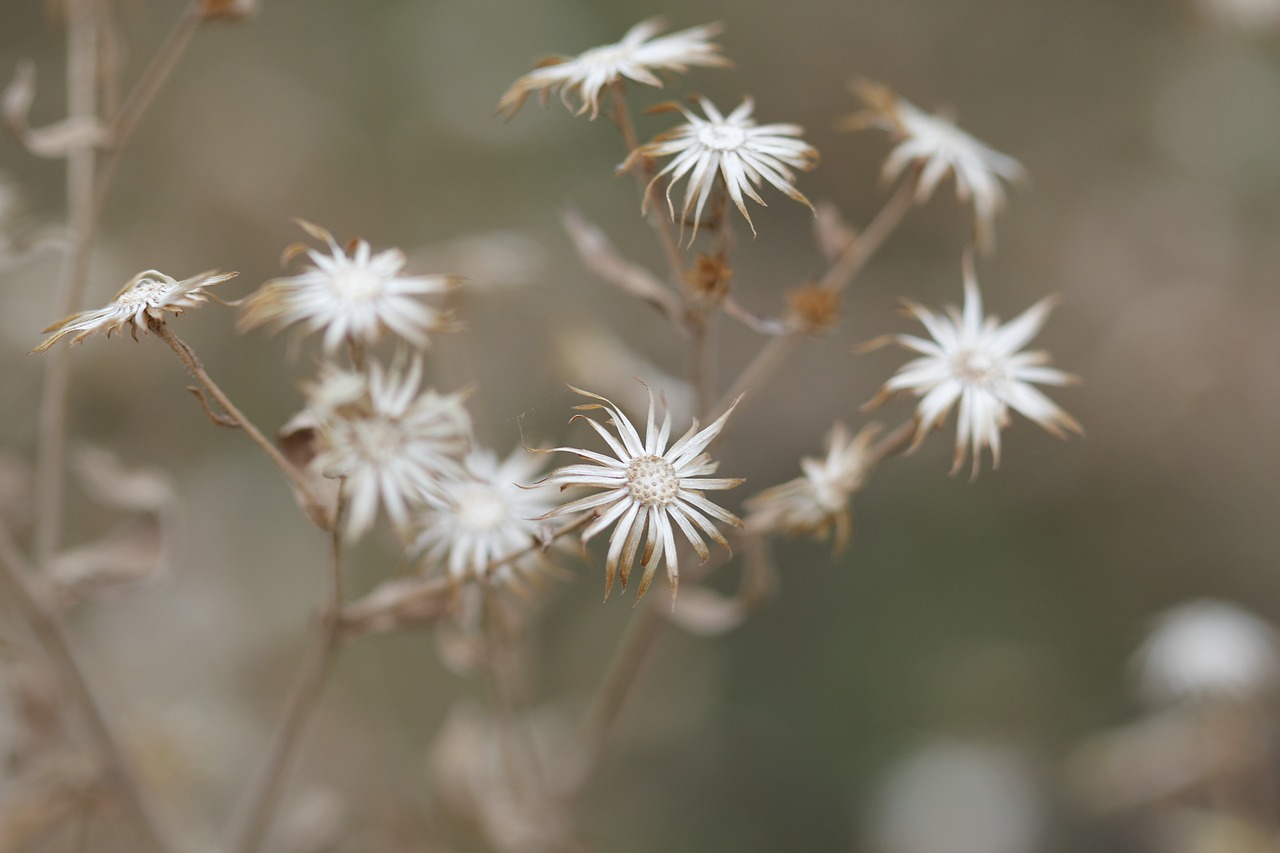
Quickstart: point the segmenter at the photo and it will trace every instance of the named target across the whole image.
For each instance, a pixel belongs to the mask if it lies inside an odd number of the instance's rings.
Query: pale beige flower
[[[676,182],[688,177],[681,217],[687,221],[691,212],[695,237],[704,207],[719,177],[729,196],[755,233],[743,195],[762,205],[766,205],[755,189],[765,181],[792,199],[813,208],[808,199],[796,189],[793,168],[805,171],[815,167],[819,152],[799,138],[804,129],[794,124],[757,125],[752,116],[754,101],[748,97],[726,117],[706,98],[697,99],[706,117],[699,117],[680,104],[670,105],[685,116],[688,122],[659,135],[632,153],[623,168],[629,168],[639,157],[672,158],[649,184],[668,176],[666,198],[672,218],[677,218],[670,193]],[[647,206],[649,195],[647,187],[642,209]]]
[[[654,397],[650,393],[646,432],[643,441],[631,421],[608,399],[573,387],[574,392],[597,401],[575,407],[578,411],[605,410],[617,435],[616,439],[599,421],[579,415],[605,442],[615,457],[583,449],[559,447],[547,452],[570,452],[594,464],[571,464],[555,470],[541,482],[564,489],[576,486],[599,488],[605,491],[573,501],[543,515],[543,519],[592,510],[598,516],[582,533],[583,544],[614,523],[606,563],[606,598],[620,566],[624,589],[647,526],[648,534],[640,565],[645,569],[636,600],[643,596],[664,557],[674,602],[678,581],[678,562],[672,524],[673,520],[704,562],[710,553],[701,533],[728,548],[728,543],[710,519],[741,527],[741,520],[707,499],[702,491],[728,489],[743,483],[741,479],[705,477],[719,466],[703,451],[722,430],[734,407],[700,432],[696,419],[686,433],[668,447],[672,419],[668,410],[660,426],[656,425]]]
[[[423,564],[429,569],[439,566],[454,579],[491,580],[487,567],[491,562],[528,546],[538,538],[542,526],[534,518],[552,509],[555,501],[545,490],[520,486],[538,476],[542,467],[537,457],[520,447],[500,463],[494,452],[483,449],[472,450],[463,461],[464,475],[442,485],[440,495],[430,498],[430,508],[419,516],[418,526],[421,530],[413,546],[423,554]],[[511,563],[499,567],[491,576],[500,582],[519,583],[519,576],[536,568],[544,555],[537,549]]]
[[[849,118],[844,125],[850,129],[873,127],[888,131],[898,143],[885,161],[882,172],[885,181],[896,179],[909,165],[918,164],[921,170],[916,192],[917,203],[927,201],[948,172],[954,176],[957,199],[973,206],[975,237],[980,248],[987,250],[994,245],[994,218],[1007,201],[1002,181],[1011,183],[1025,178],[1025,171],[1019,162],[987,146],[960,129],[945,116],[926,113],[881,84],[860,80],[852,83],[854,91],[868,104],[868,109]]]
[[[388,369],[374,361],[359,373],[326,365],[318,382],[306,388],[310,408],[318,420],[317,438],[318,452],[312,464],[326,476],[344,479],[348,502],[347,535],[354,541],[371,527],[381,504],[399,532],[406,533],[410,526],[412,510],[423,507],[431,495],[439,496],[443,480],[461,475],[460,459],[470,448],[470,420],[459,394],[442,395],[431,389],[419,392],[422,374],[421,359],[413,359],[407,368],[397,364]]]
[[[1227,602],[1203,599],[1183,604],[1161,614],[1134,660],[1142,692],[1155,705],[1189,700],[1258,698],[1275,695],[1280,685],[1280,635],[1275,628],[1255,615]]]
[[[632,27],[618,43],[593,48],[575,57],[553,57],[541,62],[539,67],[518,79],[501,97],[497,111],[509,118],[517,112],[531,93],[539,92],[544,102],[557,91],[566,107],[573,110],[569,97],[576,93],[580,102],[574,114],[581,115],[589,111],[592,119],[598,117],[600,96],[605,87],[625,78],[659,88],[664,84],[654,71],[667,70],[686,73],[689,66],[724,66],[730,64],[720,53],[720,47],[708,40],[721,32],[719,24],[704,25],[655,38],[665,25],[660,18],[653,18]]]
[[[428,345],[428,333],[448,328],[448,318],[443,311],[422,301],[420,297],[445,293],[457,282],[449,276],[402,276],[406,256],[397,248],[374,253],[366,240],[356,240],[350,254],[338,245],[329,231],[307,222],[298,223],[311,236],[327,244],[329,253],[296,244],[286,251],[287,258],[304,251],[312,262],[300,275],[271,280],[244,300],[239,323],[242,331],[266,324],[278,330],[301,323],[307,334],[323,330],[324,351],[333,352],[345,341],[375,344],[387,330],[420,349]]]
[[[895,342],[922,355],[902,367],[884,386],[873,406],[896,392],[909,391],[921,398],[916,413],[918,424],[914,447],[946,419],[953,405],[959,404],[953,474],[960,469],[968,452],[973,454],[973,476],[977,475],[982,447],[990,447],[994,468],[1000,461],[1000,432],[1008,423],[1011,408],[1061,438],[1065,431],[1083,432],[1077,421],[1033,387],[1032,383],[1062,386],[1075,383],[1076,377],[1047,366],[1049,355],[1044,351],[1019,352],[1041,328],[1055,300],[1044,299],[1005,325],[984,315],[979,289],[970,263],[965,264],[965,300],[963,313],[951,306],[944,316],[912,302],[906,308],[926,327],[933,340],[899,334],[874,343]]]
[[[223,273],[208,271],[180,281],[155,270],[147,270],[136,275],[116,295],[110,304],[102,308],[74,314],[42,331],[52,335],[32,350],[33,354],[43,352],[65,336],[74,335],[70,343],[75,344],[100,331],[108,336],[127,325],[135,341],[139,330],[146,332],[148,318],[162,319],[166,312],[179,315],[208,301],[209,296],[204,289],[237,276],[237,272]]]
[[[803,476],[763,491],[745,503],[750,513],[746,520],[747,529],[762,533],[798,535],[811,534],[824,540],[835,529],[834,550],[838,552],[846,546],[852,530],[852,522],[849,504],[853,493],[860,489],[870,472],[868,451],[880,428],[875,424],[869,425],[852,437],[843,423],[836,423],[827,436],[827,452],[825,458],[808,457],[801,460]]]

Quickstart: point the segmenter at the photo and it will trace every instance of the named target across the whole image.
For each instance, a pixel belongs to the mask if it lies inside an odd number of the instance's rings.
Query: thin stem
[[[770,338],[741,372],[731,387],[720,399],[712,413],[717,417],[725,411],[741,396],[746,398],[758,391],[773,374],[798,348],[805,336],[800,332],[792,330],[782,335]]]
[[[252,853],[259,850],[269,828],[284,787],[286,777],[307,724],[310,719],[342,644],[341,613],[343,594],[343,532],[340,523],[344,499],[340,489],[338,508],[330,538],[330,565],[328,587],[319,630],[305,658],[268,751],[266,762],[256,782],[247,791],[238,810],[242,817],[234,824],[237,828],[226,849],[235,853]]]
[[[911,447],[917,434],[919,426],[917,419],[913,418],[901,424],[870,447],[866,455],[865,463],[869,469],[890,458],[906,451]]]
[[[190,373],[226,413],[286,476],[299,494],[305,497],[309,505],[319,507],[324,506],[312,492],[309,482],[231,401],[207,373],[192,349],[174,334],[163,320],[148,316],[148,327],[171,348],[187,368]]]
[[[150,801],[110,726],[100,704],[88,682],[65,628],[53,607],[48,604],[32,585],[35,575],[20,553],[6,528],[0,525],[0,581],[7,590],[7,597],[14,602],[25,618],[37,640],[49,656],[84,718],[88,734],[100,754],[110,781],[119,796],[126,813],[148,848],[164,853],[178,849],[163,830]]]
[[[71,354],[64,348],[45,363],[40,411],[37,453],[37,484],[34,553],[37,566],[47,568],[58,548],[61,535],[68,390],[70,379]],[[69,315],[80,300],[94,227],[94,191],[96,151],[86,144],[68,153],[66,175],[70,252],[62,270],[57,292],[60,315]],[[68,22],[67,65],[67,103],[69,120],[92,121],[96,116],[98,57],[98,0],[69,0],[67,7]]]
[[[896,229],[913,203],[918,182],[919,168],[912,170],[868,226],[860,232],[826,273],[820,283],[821,287],[837,290],[844,289]]]
[[[684,291],[687,272],[684,258],[674,226],[669,217],[663,215],[659,206],[648,210],[647,218],[659,237],[675,288]],[[624,83],[616,82],[612,88],[612,101],[614,108],[614,121],[623,137],[629,157],[640,147],[626,100]],[[647,158],[640,158],[640,168],[634,171],[642,196],[642,203],[647,202],[648,188],[654,177],[652,161]]]
[[[90,146],[71,152],[68,158],[68,208],[70,249],[58,286],[60,316],[70,315],[82,301],[88,278],[90,251],[122,153],[140,118],[172,71],[199,22],[199,0],[192,0],[178,23],[115,117],[111,148],[95,178],[96,154]],[[57,550],[61,534],[68,396],[70,387],[71,353],[67,348],[58,348],[46,359],[42,385],[37,454],[35,560],[39,567],[46,568]],[[71,118],[93,119],[96,111],[95,96],[99,66],[97,53],[100,42],[97,11],[99,0],[70,0],[68,7],[68,111]]]

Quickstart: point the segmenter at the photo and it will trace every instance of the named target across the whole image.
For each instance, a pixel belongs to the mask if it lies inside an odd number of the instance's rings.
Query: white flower
[[[365,371],[355,372],[327,366],[319,381],[307,389],[309,406],[319,420],[318,451],[313,463],[325,476],[343,478],[349,503],[347,535],[354,540],[363,535],[374,521],[379,504],[383,505],[396,528],[403,532],[409,527],[411,507],[423,505],[429,495],[438,494],[442,478],[455,477],[462,471],[457,461],[468,451],[470,443],[470,421],[459,394],[442,395],[431,389],[419,393],[422,370],[421,360],[414,359],[407,370],[371,362]]]
[[[71,344],[76,344],[95,333],[104,332],[108,336],[127,324],[135,341],[139,330],[146,331],[148,317],[161,319],[166,312],[178,315],[207,302],[209,295],[203,289],[234,277],[239,273],[219,273],[208,271],[181,281],[154,270],[147,270],[137,275],[126,284],[106,307],[74,314],[42,331],[52,335],[32,350],[33,354],[43,352],[63,337],[74,334]]]
[[[606,598],[620,565],[624,589],[647,526],[649,535],[640,561],[645,570],[637,595],[637,601],[645,593],[660,562],[665,557],[674,602],[679,575],[672,521],[677,525],[704,562],[710,553],[699,531],[727,548],[727,542],[708,517],[740,527],[740,519],[705,498],[702,491],[726,489],[739,485],[743,480],[705,478],[718,467],[703,451],[720,432],[734,408],[699,432],[697,420],[682,437],[668,447],[671,423],[670,411],[666,412],[660,428],[656,425],[654,399],[650,393],[645,439],[641,439],[635,427],[610,400],[574,387],[574,391],[599,402],[574,407],[580,411],[605,409],[610,415],[617,439],[594,419],[578,415],[600,435],[616,458],[584,449],[560,447],[547,452],[571,452],[595,464],[574,464],[557,469],[542,482],[564,488],[583,486],[605,489],[600,493],[576,500],[545,514],[542,519],[591,510],[599,515],[581,534],[583,543],[616,522],[606,560]]]
[[[916,413],[918,424],[914,447],[945,420],[958,400],[959,408],[953,474],[960,469],[969,450],[973,455],[973,476],[977,475],[982,447],[990,447],[994,468],[1000,461],[1000,431],[1009,421],[1008,409],[1015,410],[1057,436],[1064,437],[1064,429],[1082,433],[1079,423],[1030,384],[1068,385],[1077,381],[1074,376],[1046,366],[1050,356],[1042,351],[1018,352],[1041,329],[1054,301],[1045,299],[1002,326],[995,317],[984,317],[979,289],[970,262],[965,264],[965,302],[963,312],[948,306],[946,317],[909,301],[906,308],[924,324],[933,341],[910,335],[895,335],[874,344],[893,341],[923,356],[906,364],[886,383],[872,406],[898,391],[909,391],[921,398]]]
[[[559,92],[562,102],[570,109],[569,95],[576,92],[580,102],[575,114],[580,115],[590,110],[592,120],[598,116],[600,95],[605,87],[624,78],[660,88],[663,84],[653,71],[668,70],[684,73],[691,66],[724,66],[730,63],[720,55],[720,47],[707,40],[722,31],[718,24],[706,25],[655,38],[665,24],[656,17],[636,25],[627,32],[620,42],[591,49],[576,57],[554,57],[543,62],[539,68],[519,78],[501,97],[497,110],[508,118],[520,109],[529,94],[538,90],[545,101],[552,93]]]
[[[873,423],[852,437],[843,424],[836,423],[827,436],[827,454],[825,459],[805,458],[801,460],[803,476],[763,491],[745,503],[751,514],[746,520],[747,529],[763,533],[811,534],[824,539],[834,526],[836,551],[842,550],[847,543],[852,527],[849,499],[863,484],[869,472],[867,453],[880,427]]]
[[[306,222],[299,223],[311,236],[328,244],[330,255],[298,244],[285,251],[288,258],[304,250],[313,263],[298,275],[269,281],[245,300],[239,323],[242,331],[266,324],[281,329],[300,322],[308,333],[323,330],[325,352],[332,352],[346,340],[367,344],[377,343],[384,331],[392,332],[420,349],[428,344],[428,332],[448,328],[447,318],[442,311],[419,300],[421,296],[445,293],[457,282],[449,276],[402,276],[405,255],[396,248],[373,254],[368,241],[356,240],[353,253],[348,255],[327,230]]]
[[[1179,606],[1162,615],[1135,658],[1142,691],[1152,702],[1161,703],[1185,699],[1257,697],[1280,688],[1280,641],[1274,628],[1252,614],[1225,602],[1203,599]]]
[[[624,167],[629,167],[639,157],[673,157],[649,184],[669,175],[666,196],[671,216],[676,218],[670,190],[681,178],[688,178],[682,212],[686,221],[691,211],[695,236],[704,207],[718,176],[722,178],[729,195],[755,233],[744,200],[744,195],[765,206],[755,188],[765,181],[794,200],[813,208],[809,200],[794,187],[795,175],[791,169],[810,170],[818,162],[818,151],[797,137],[804,131],[796,124],[774,124],[758,126],[751,117],[754,107],[753,99],[747,98],[727,116],[722,115],[713,104],[701,97],[699,103],[706,117],[702,119],[680,105],[671,105],[686,117],[688,123],[661,134],[632,153]],[[649,194],[647,187],[644,202],[647,206]]]
[[[442,485],[441,495],[430,500],[433,507],[419,517],[421,531],[414,548],[423,552],[426,566],[442,565],[453,578],[460,580],[469,577],[482,581],[488,581],[487,565],[491,562],[528,546],[537,537],[540,526],[533,518],[553,509],[553,501],[544,490],[525,488],[519,485],[536,477],[541,466],[537,457],[519,448],[500,463],[492,451],[476,449],[463,461],[464,477]],[[502,581],[516,581],[515,573],[526,570],[537,564],[541,553],[533,551],[513,563],[500,567],[493,576]]]
[[[894,180],[911,164],[919,164],[922,170],[916,192],[917,203],[927,201],[948,172],[954,175],[958,200],[973,205],[975,235],[980,249],[989,250],[994,242],[994,219],[1005,203],[1006,197],[1001,181],[1014,182],[1024,178],[1026,172],[1016,160],[988,147],[960,129],[944,116],[926,113],[882,85],[866,81],[855,81],[853,89],[869,106],[870,110],[852,116],[845,125],[850,128],[876,127],[887,131],[899,142],[886,159],[882,173],[885,180]]]

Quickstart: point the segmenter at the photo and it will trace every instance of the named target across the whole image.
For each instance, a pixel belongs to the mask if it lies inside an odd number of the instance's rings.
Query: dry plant
[[[445,847],[451,833],[472,832],[495,850],[586,850],[575,823],[575,803],[600,769],[657,638],[672,625],[703,634],[721,634],[745,621],[778,587],[767,541],[786,536],[832,537],[838,551],[852,536],[852,502],[882,464],[919,446],[956,411],[954,474],[970,459],[975,477],[985,451],[999,464],[1002,432],[1014,411],[1059,436],[1080,427],[1035,386],[1072,383],[1043,353],[1024,350],[1050,313],[1045,299],[1003,325],[984,311],[971,252],[956,261],[965,301],[941,313],[909,301],[906,308],[928,334],[892,333],[869,344],[898,343],[917,355],[886,381],[873,406],[905,392],[918,400],[899,425],[832,426],[824,456],[800,460],[798,478],[763,489],[719,470],[715,447],[759,401],[768,381],[808,338],[839,333],[842,304],[860,273],[912,209],[948,179],[971,216],[974,249],[989,254],[1006,183],[1022,176],[1019,164],[875,83],[852,84],[865,107],[846,121],[848,128],[887,131],[896,143],[883,169],[890,192],[879,215],[857,230],[826,206],[813,219],[826,272],[787,295],[788,312],[771,317],[738,300],[734,258],[740,215],[756,240],[769,240],[767,217],[751,208],[775,194],[812,208],[799,182],[819,161],[796,124],[757,122],[752,98],[726,111],[704,98],[647,108],[672,115],[674,126],[647,143],[636,137],[633,98],[694,67],[726,67],[713,24],[665,35],[657,20],[636,25],[619,43],[544,62],[502,94],[497,111],[512,120],[530,95],[558,96],[578,116],[606,118],[622,136],[621,169],[636,178],[638,211],[658,243],[667,268],[654,271],[621,255],[603,231],[576,210],[565,213],[564,226],[586,269],[648,306],[686,341],[695,416],[687,423],[650,389],[648,411],[629,414],[594,390],[578,389],[577,446],[484,448],[473,438],[465,390],[424,387],[428,341],[437,334],[464,334],[445,304],[459,280],[446,274],[409,275],[404,254],[357,238],[344,245],[318,224],[299,223],[317,245],[289,246],[283,258],[302,267],[235,302],[240,331],[294,328],[298,338],[319,335],[315,376],[296,380],[264,370],[262,382],[301,383],[308,405],[272,439],[235,405],[171,321],[218,298],[212,288],[236,274],[208,272],[180,280],[152,269],[138,274],[104,307],[78,313],[89,277],[89,254],[114,174],[142,115],[195,34],[209,22],[250,17],[252,3],[206,0],[191,3],[147,70],[118,105],[102,96],[120,85],[101,53],[114,7],[104,0],[66,0],[68,115],[53,127],[28,127],[35,72],[24,65],[4,95],[4,119],[32,155],[65,160],[68,192],[64,271],[58,293],[67,314],[33,350],[45,359],[30,535],[0,512],[0,577],[54,677],[16,668],[7,674],[24,729],[8,765],[10,795],[0,809],[0,850],[50,849],[70,820],[92,827],[78,849],[178,852],[197,848],[142,782],[116,721],[100,704],[65,616],[71,604],[144,575],[157,560],[171,485],[156,472],[128,471],[112,458],[79,460],[118,508],[144,518],[132,535],[69,552],[62,541],[72,349],[61,340],[96,348],[115,331],[156,338],[175,354],[197,383],[191,390],[213,425],[240,430],[283,476],[329,549],[325,599],[274,737],[215,846],[226,853],[262,850],[271,831],[279,849],[340,850],[341,827],[283,818],[278,805],[334,661],[343,648],[369,634],[436,629],[445,657],[490,679],[492,708],[458,705],[431,750],[436,796],[431,837]],[[573,580],[577,564],[604,568],[604,596],[635,583],[635,608],[615,611],[631,624],[586,713],[576,722],[526,704],[520,655],[549,579]],[[385,517],[414,569],[407,577],[386,566],[383,582],[361,598],[348,595],[346,554]],[[756,352],[727,383],[714,377],[724,324],[740,324],[759,339]],[[738,555],[742,564],[739,591],[727,595],[706,584]],[[547,472],[541,453],[571,454],[579,460]],[[645,594],[661,567],[670,592]],[[603,555],[584,546],[611,529]],[[772,119],[780,105],[760,104],[759,113]]]

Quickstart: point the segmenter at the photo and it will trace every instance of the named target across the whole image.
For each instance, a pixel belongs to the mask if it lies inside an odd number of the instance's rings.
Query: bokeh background
[[[824,158],[798,185],[811,199],[833,201],[854,225],[867,222],[888,195],[876,178],[888,140],[834,128],[858,104],[845,85],[856,74],[884,82],[925,108],[953,107],[965,129],[1022,161],[1031,175],[997,225],[998,251],[978,264],[989,310],[1008,318],[1050,293],[1064,297],[1038,342],[1085,382],[1054,397],[1086,426],[1087,437],[1064,444],[1022,421],[1008,431],[1004,467],[975,481],[949,477],[951,430],[881,469],[855,503],[855,541],[835,560],[821,543],[787,543],[776,549],[780,594],[743,627],[715,641],[667,631],[624,720],[620,744],[578,815],[592,845],[618,851],[886,850],[886,780],[929,744],[996,755],[995,812],[1028,824],[972,852],[1164,850],[1131,814],[1098,816],[1080,803],[1067,769],[1082,740],[1138,716],[1130,659],[1159,610],[1210,595],[1280,618],[1278,495],[1280,191],[1280,38],[1266,0],[1187,4],[1168,0],[794,0],[791,4],[694,0],[674,6],[578,0],[266,0],[254,21],[202,30],[144,122],[121,168],[94,252],[88,306],[103,304],[135,271],[153,266],[181,278],[212,266],[242,271],[223,291],[236,297],[278,273],[280,250],[300,238],[293,216],[408,251],[416,272],[461,272],[474,282],[455,304],[469,330],[437,341],[429,366],[443,389],[470,385],[479,438],[498,449],[570,435],[567,381],[589,382],[602,352],[628,352],[675,377],[686,370],[680,339],[654,315],[584,272],[558,222],[570,203],[602,227],[630,258],[660,264],[631,180],[612,175],[624,152],[610,125],[531,104],[507,124],[492,115],[499,94],[539,56],[612,42],[632,23],[661,12],[675,28],[721,20],[732,70],[700,69],[658,91],[633,89],[636,105],[702,92],[725,107],[752,93],[760,121],[798,121]],[[164,579],[76,611],[76,623],[101,687],[156,776],[196,822],[219,823],[270,730],[320,596],[323,543],[299,516],[288,491],[239,435],[213,428],[183,390],[187,377],[156,340],[92,339],[75,351],[73,439],[170,472],[180,495],[181,525]],[[966,220],[947,184],[896,233],[850,292],[838,334],[809,343],[761,393],[722,448],[722,470],[749,478],[729,504],[794,475],[834,420],[863,424],[860,406],[903,360],[896,351],[854,356],[850,345],[911,326],[894,309],[902,296],[933,304],[959,301]],[[443,667],[430,634],[364,639],[345,652],[310,734],[292,798],[322,790],[351,827],[394,826],[409,839],[430,819],[424,757],[452,702],[485,689]],[[536,698],[577,713],[634,613],[629,596],[601,604],[599,560],[573,564],[573,581],[552,586],[536,634]],[[236,334],[231,311],[211,305],[174,324],[245,412],[271,430],[299,409],[311,351],[281,338]],[[56,256],[45,252],[0,275],[0,446],[17,458],[33,452],[40,364],[25,355],[55,314]],[[770,193],[733,260],[738,298],[763,314],[782,311],[784,290],[822,273],[809,212]],[[0,77],[28,57],[40,70],[35,123],[60,117],[64,42],[55,17],[36,0],[0,3]],[[22,191],[25,227],[57,224],[63,207],[62,164],[34,159],[3,138],[0,167]],[[126,82],[139,72],[180,11],[177,1],[118,3]],[[397,571],[390,544],[373,541],[352,562],[357,588]],[[68,539],[84,542],[113,523],[72,490]],[[718,371],[726,383],[761,343],[747,331],[727,330]],[[875,416],[893,424],[911,412],[905,400]],[[669,126],[662,116],[641,119],[643,137]]]

